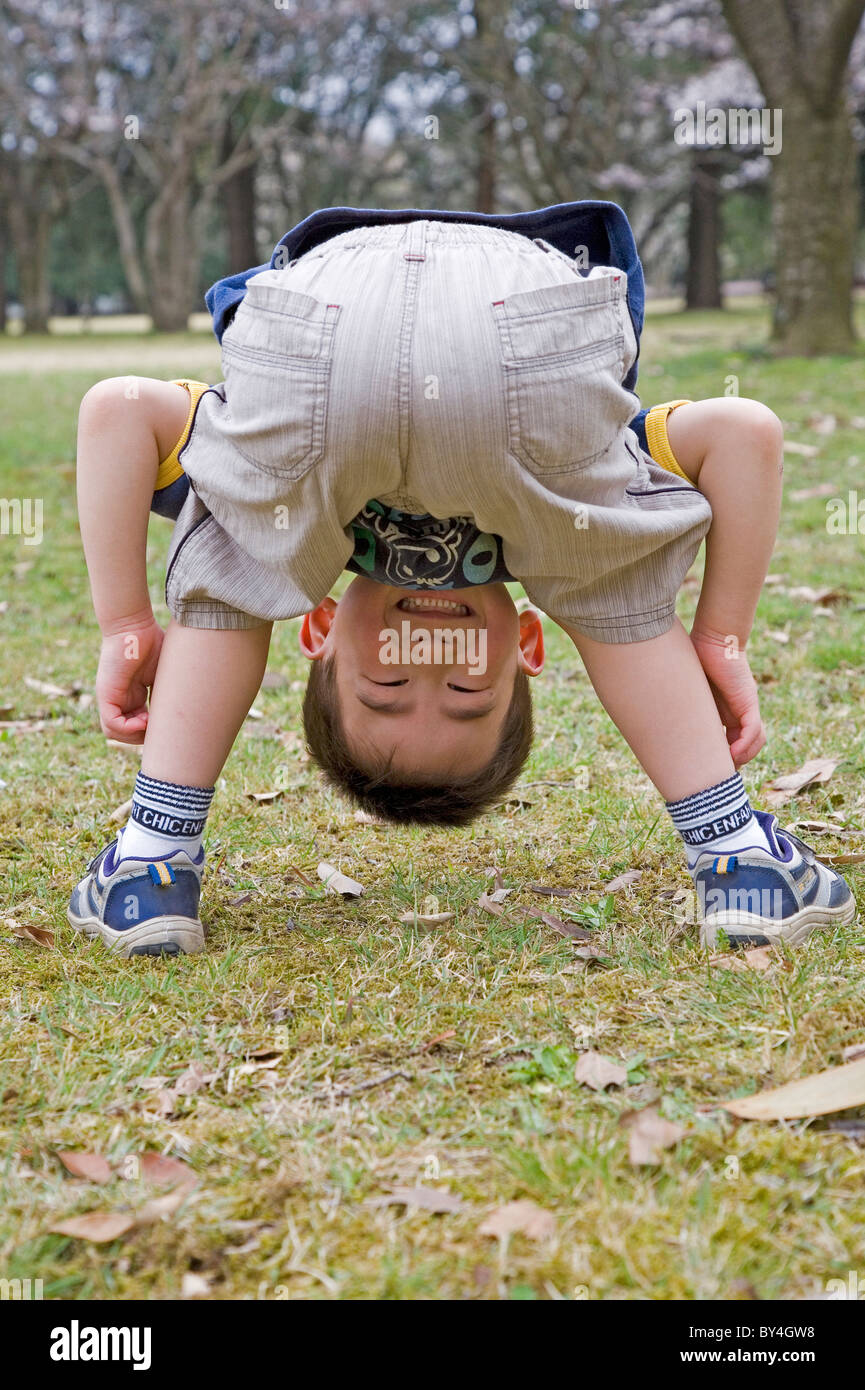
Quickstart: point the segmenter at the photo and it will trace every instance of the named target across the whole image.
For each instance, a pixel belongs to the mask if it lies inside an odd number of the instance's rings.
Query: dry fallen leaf
[[[790,588],[786,590],[787,597],[816,605],[824,605],[849,601],[849,596],[845,591],[834,588],[815,589],[810,586],[804,585]]]
[[[133,804],[132,798],[119,805],[108,817],[110,823],[124,823],[129,819]]]
[[[364,890],[361,884],[343,874],[332,865],[323,860],[317,867],[318,877],[324,882],[327,892],[345,897],[356,897],[361,896]]]
[[[300,868],[294,865],[289,865],[289,869],[307,886],[311,887],[315,886],[313,880],[308,877]]]
[[[158,1090],[155,1094],[154,1100],[156,1113],[163,1118],[169,1118],[174,1114],[176,1106],[176,1096],[174,1090],[162,1088]]]
[[[16,938],[29,940],[46,949],[53,949],[55,942],[54,933],[50,929],[19,923],[15,918],[7,918],[3,921]]]
[[[837,767],[843,760],[839,758],[821,758],[809,759],[797,770],[792,773],[779,776],[769,783],[763,797],[769,805],[779,805],[789,800],[799,792],[809,786],[828,782]]]
[[[207,1072],[200,1063],[193,1062],[190,1066],[174,1083],[173,1089],[174,1095],[191,1095],[217,1078],[219,1072]]]
[[[607,953],[592,943],[586,945],[574,948],[573,954],[579,959],[585,961],[608,958]]]
[[[25,676],[23,680],[24,685],[36,692],[52,698],[69,698],[79,692],[80,686],[61,687],[53,683]]]
[[[107,738],[106,745],[119,750],[133,757],[141,758],[143,754],[143,743],[133,744],[118,740]]]
[[[723,1108],[740,1118],[769,1120],[805,1118],[844,1110],[865,1104],[865,1057],[844,1065],[813,1074],[774,1089],[723,1103]]]
[[[249,1061],[240,1064],[231,1068],[231,1076],[236,1077],[250,1075],[263,1070],[270,1070],[278,1066],[282,1057],[278,1055],[265,1060]]]
[[[62,1234],[96,1243],[105,1243],[113,1240],[133,1229],[136,1223],[132,1213],[92,1211],[56,1224],[49,1228],[52,1233]]]
[[[851,1062],[865,1057],[865,1042],[859,1042],[846,1046],[842,1051],[842,1060],[845,1062]]]
[[[454,919],[455,914],[450,911],[429,913],[409,911],[400,915],[399,922],[415,925],[438,926]]]
[[[785,439],[783,446],[783,452],[809,458],[816,456],[819,452],[819,448],[816,446]]]
[[[96,1183],[102,1183],[112,1180],[112,1170],[107,1160],[102,1155],[90,1152],[68,1151],[57,1151],[57,1157],[66,1169],[75,1176],[83,1178]]]
[[[865,862],[865,852],[857,852],[825,853],[821,852],[818,857],[824,862],[834,866],[854,865]]]
[[[629,1159],[632,1165],[653,1165],[660,1162],[662,1151],[676,1144],[686,1132],[683,1127],[664,1118],[655,1106],[651,1106],[636,1112],[623,1115],[620,1122],[629,1129]]]
[[[582,1054],[577,1061],[574,1075],[577,1082],[588,1086],[597,1091],[602,1091],[609,1085],[623,1086],[627,1080],[627,1069],[619,1064],[612,1062],[596,1051],[589,1051]]]
[[[171,1215],[180,1208],[190,1195],[193,1188],[196,1184],[196,1180],[193,1174],[191,1181],[180,1183],[163,1196],[149,1200],[134,1214],[134,1223],[136,1227],[153,1224]]]
[[[280,798],[285,795],[285,789],[277,789],[269,791],[258,793],[253,792],[247,793],[247,797],[260,804],[265,803],[270,803]]]
[[[497,904],[503,903],[514,890],[502,887],[497,887],[492,893],[484,895],[489,902]]]
[[[520,1199],[506,1204],[490,1213],[478,1227],[478,1234],[503,1239],[515,1233],[523,1234],[530,1239],[538,1241],[547,1239],[554,1234],[556,1226],[555,1216],[528,1199]]]
[[[456,1029],[450,1029],[424,1042],[419,1049],[419,1051],[427,1051],[456,1036]]]
[[[556,897],[570,897],[578,891],[576,888],[568,888],[556,886],[550,886],[534,883],[526,884],[527,889],[533,893],[543,896]]]
[[[406,1186],[396,1186],[386,1195],[378,1198],[368,1199],[367,1206],[384,1207],[391,1205],[404,1205],[408,1208],[420,1209],[435,1213],[454,1213],[462,1207],[462,1198],[455,1194],[421,1186],[410,1187]]]
[[[138,1170],[142,1179],[157,1184],[184,1184],[193,1183],[197,1180],[194,1171],[182,1160],[152,1152],[145,1152],[137,1156]]]
[[[478,906],[493,915],[500,916],[504,915],[504,909],[501,904],[493,899],[493,897],[485,892],[482,892],[478,899]]]
[[[801,501],[833,495],[839,491],[837,485],[829,482],[825,482],[814,486],[794,490],[787,494],[791,501]]]
[[[619,875],[605,885],[605,892],[616,892],[635,883],[642,877],[643,871],[634,869],[625,872]]]
[[[756,947],[747,950],[740,955],[731,953],[713,955],[709,959],[709,964],[736,972],[747,972],[751,970],[763,971],[767,970],[780,959],[779,954],[770,947]]]

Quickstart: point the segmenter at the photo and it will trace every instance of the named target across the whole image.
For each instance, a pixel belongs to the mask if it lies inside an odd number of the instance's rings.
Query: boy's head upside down
[[[303,705],[304,728],[311,752],[332,783],[351,796],[361,808],[385,820],[445,825],[463,825],[501,799],[520,773],[532,746],[533,720],[528,678],[540,673],[545,660],[540,616],[531,608],[519,613],[504,583],[431,591],[393,587],[358,575],[338,603],[329,597],[304,618],[299,644],[312,665]]]

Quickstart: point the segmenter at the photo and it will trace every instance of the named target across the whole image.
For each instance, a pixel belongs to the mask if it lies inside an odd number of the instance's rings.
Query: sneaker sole
[[[139,955],[155,956],[199,953],[204,949],[204,932],[202,923],[189,919],[167,916],[153,919],[119,932],[95,918],[77,918],[68,910],[67,917],[71,926],[91,939],[100,938],[108,949],[124,958]]]
[[[813,932],[852,922],[856,914],[856,902],[852,899],[836,909],[814,906],[806,908],[784,920],[780,928],[775,920],[758,915],[732,911],[713,913],[710,919],[701,923],[700,937],[702,945],[714,949],[717,945],[718,933],[723,930],[731,946],[740,947],[763,946],[782,943],[793,946],[803,943]]]

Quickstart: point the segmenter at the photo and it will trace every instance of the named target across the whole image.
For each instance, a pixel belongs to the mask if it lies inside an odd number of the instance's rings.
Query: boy
[[[393,819],[463,823],[500,796],[520,770],[532,738],[527,682],[544,664],[540,620],[532,610],[518,615],[501,581],[510,576],[571,636],[605,707],[666,801],[696,883],[704,941],[801,941],[816,927],[852,919],[856,906],[844,881],[766,814],[752,812],[737,769],[763,746],[756,691],[744,653],[774,537],[780,494],[780,434],[776,418],[755,402],[672,403],[645,416],[647,455],[631,430],[643,284],[627,221],[613,204],[571,204],[513,218],[415,211],[325,210],[287,235],[269,268],[221,283],[208,297],[223,345],[224,387],[142,381],[133,402],[116,382],[93,388],[82,406],[79,477],[82,533],[103,640],[97,691],[105,732],[146,745],[129,824],[95,859],[69,904],[71,923],[128,954],[200,949],[201,837],[215,781],[263,677],[272,619],[304,614],[300,645],[315,663],[304,709],[309,744],[329,775],[362,803]],[[485,662],[383,659],[383,636],[402,626],[485,638]],[[173,621],[164,640],[152,618],[144,573],[144,543],[150,504],[177,517],[165,587]],[[691,639],[674,617],[675,593],[708,529],[706,574]],[[361,571],[337,606],[326,593],[344,566]],[[561,247],[588,248],[589,272]]]

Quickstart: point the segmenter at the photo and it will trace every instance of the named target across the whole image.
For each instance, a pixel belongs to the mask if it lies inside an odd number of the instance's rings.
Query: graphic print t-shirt
[[[347,570],[392,586],[423,589],[451,589],[511,580],[503,559],[501,538],[480,531],[470,517],[435,518],[429,515],[406,513],[371,499],[354,519],[352,526],[355,542],[353,554],[345,566]]]

